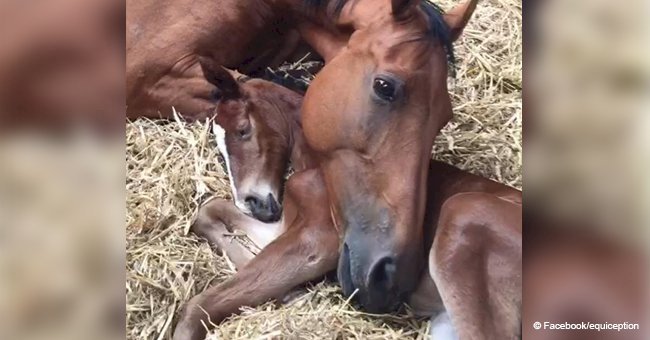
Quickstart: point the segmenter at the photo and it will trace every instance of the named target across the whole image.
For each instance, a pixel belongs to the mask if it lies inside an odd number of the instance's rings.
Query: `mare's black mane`
[[[427,0],[422,0],[420,6],[428,18],[429,26],[428,36],[436,41],[441,43],[444,48],[447,55],[448,60],[453,72],[453,67],[455,64],[455,57],[449,28],[443,19],[443,10],[437,5]],[[332,4],[335,16],[339,15],[345,5],[349,0],[303,0],[308,10],[315,11],[325,9],[328,5]]]

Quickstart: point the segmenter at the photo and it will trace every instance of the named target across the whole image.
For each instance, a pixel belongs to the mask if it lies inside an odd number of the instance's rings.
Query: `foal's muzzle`
[[[253,217],[263,222],[275,222],[279,220],[281,216],[282,211],[281,206],[277,200],[270,192],[266,198],[262,198],[258,196],[254,195],[246,196],[245,201],[249,208]]]

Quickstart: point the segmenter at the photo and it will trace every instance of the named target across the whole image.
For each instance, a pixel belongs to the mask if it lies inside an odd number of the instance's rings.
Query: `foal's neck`
[[[290,142],[291,151],[290,160],[294,171],[299,172],[317,167],[317,163],[314,157],[313,152],[306,142],[301,128],[300,121],[295,121],[290,130],[291,138],[290,136],[291,144]]]
[[[294,102],[291,109],[282,111],[285,116],[284,118],[287,122],[287,133],[289,158],[293,169],[297,172],[317,167],[311,148],[307,144],[304,137],[301,122],[301,111],[302,97],[296,102]]]
[[[287,142],[287,149],[285,151],[293,169],[297,172],[317,167],[313,152],[307,144],[304,137],[301,122],[301,116],[302,96],[290,90],[286,89],[278,92],[277,87],[275,91],[262,91],[267,100],[272,103],[277,108],[278,118],[285,123],[286,127],[280,130]]]

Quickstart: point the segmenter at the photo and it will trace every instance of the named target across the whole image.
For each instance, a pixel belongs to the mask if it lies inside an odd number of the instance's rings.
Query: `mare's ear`
[[[399,19],[407,17],[410,12],[419,5],[422,0],[391,0],[392,9],[392,13],[395,18]]]
[[[199,62],[205,78],[209,82],[217,87],[219,91],[218,95],[219,99],[232,99],[240,97],[241,93],[239,84],[229,70],[218,64],[214,60],[203,57],[199,57]]]
[[[450,30],[450,36],[453,41],[457,40],[460,36],[464,28],[468,22],[474,11],[477,6],[478,0],[468,0],[464,3],[456,6],[447,12],[443,16],[444,20]]]

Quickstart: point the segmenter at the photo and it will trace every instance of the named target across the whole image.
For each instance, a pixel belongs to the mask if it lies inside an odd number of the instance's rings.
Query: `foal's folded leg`
[[[454,329],[459,339],[519,339],[521,328],[521,267],[522,263],[521,218],[521,206],[489,194],[479,193],[465,193],[456,195],[447,200],[442,207],[434,241],[430,254],[429,265],[430,274],[435,282]],[[445,319],[441,318],[436,326],[440,329],[449,328],[442,324]]]
[[[255,306],[272,299],[282,297],[294,287],[302,283],[319,278],[336,267],[338,256],[338,235],[332,227],[298,226],[294,225],[266,247],[245,266],[236,273],[233,278],[219,285],[211,287],[188,302],[183,311],[175,330],[173,340],[190,340],[203,339],[206,333],[205,326],[211,322],[217,324],[230,315],[238,312],[241,306]]]
[[[228,211],[230,206],[236,209],[231,202],[219,199],[213,199],[199,209],[198,217],[192,226],[192,230],[195,234],[208,240],[210,244],[228,257],[234,264],[236,268],[240,268],[247,264],[255,255],[253,251],[244,245],[238,236],[232,236],[235,234],[222,217],[224,211]]]
[[[192,227],[192,231],[199,236],[205,238],[215,247],[227,255],[237,268],[241,268],[247,263],[263,248],[280,235],[280,223],[263,223],[243,213],[230,201],[219,199],[211,199],[199,208],[198,216]],[[243,238],[243,234],[252,241],[254,247],[247,247]],[[242,236],[235,236],[241,232],[243,232]]]

